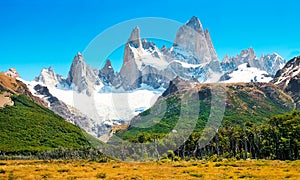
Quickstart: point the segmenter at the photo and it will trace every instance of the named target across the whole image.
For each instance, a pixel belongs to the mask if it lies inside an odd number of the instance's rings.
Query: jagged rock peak
[[[48,86],[55,86],[63,82],[64,82],[64,80],[62,76],[56,74],[53,68],[51,66],[48,68],[43,68],[39,76],[35,78],[35,81],[42,83]]]
[[[212,60],[217,60],[217,55],[215,50],[208,30],[204,31],[203,30],[202,25],[197,17],[193,16],[186,24],[180,27],[176,34],[176,38],[173,46],[177,46],[192,53],[195,57],[197,60],[196,64],[200,64],[204,63],[209,62]],[[175,54],[179,54],[177,53],[175,52]]]
[[[11,68],[6,72],[4,73],[5,75],[10,77],[13,78],[19,78],[20,77],[18,73],[15,68]]]
[[[67,84],[78,92],[80,93],[85,91],[87,95],[91,95],[92,90],[90,89],[93,89],[93,85],[98,81],[98,76],[96,72],[84,62],[84,59],[81,53],[77,53],[72,63],[70,70],[68,74],[68,78],[66,80]]]
[[[83,55],[79,52],[78,51],[73,60],[73,62],[76,61],[80,61],[84,62],[84,60]]]
[[[137,25],[132,31],[130,37],[128,41],[130,44],[132,46],[136,48],[140,47],[141,46],[140,31],[139,27]]]
[[[103,74],[106,76],[109,75],[113,76],[114,74],[114,70],[112,66],[111,61],[108,59],[107,58],[105,65],[104,66],[100,71],[100,75]]]
[[[46,72],[53,73],[54,75],[54,68],[53,70],[52,66],[50,66],[47,68],[42,69],[42,73],[43,71]]]
[[[208,29],[206,29],[205,32],[204,32],[208,47],[209,47],[209,50],[212,57],[212,60],[216,60],[218,59],[217,54],[213,45],[210,34]]]
[[[83,55],[79,52],[77,52],[77,56],[81,56]]]
[[[229,56],[230,55],[226,54],[222,61],[222,62],[227,63],[225,62],[230,62]]]
[[[104,67],[105,69],[105,67],[111,69],[112,67],[111,61],[108,59],[107,59]]]
[[[199,19],[195,16],[194,16],[185,24],[188,26],[194,29],[195,30],[200,32],[203,31],[203,28],[201,23]]]
[[[115,73],[110,60],[106,60],[106,62],[104,66],[99,72],[99,77],[105,85],[108,85],[113,83],[115,77]]]
[[[161,49],[162,52],[165,52],[167,50],[166,45],[163,45]]]

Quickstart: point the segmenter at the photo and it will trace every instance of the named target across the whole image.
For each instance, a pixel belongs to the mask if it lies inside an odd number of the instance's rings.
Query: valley
[[[0,179],[202,179],[300,179],[300,55],[287,60],[275,52],[266,54],[257,55],[252,47],[244,49],[234,56],[227,54],[222,60],[214,47],[210,31],[202,25],[198,17],[193,16],[178,28],[174,35],[175,39],[168,47],[164,44],[161,49],[153,42],[143,38],[143,29],[135,25],[124,44],[120,69],[114,69],[113,61],[106,59],[100,59],[106,63],[101,67],[92,67],[84,52],[76,52],[65,77],[56,73],[52,67],[41,69],[40,74],[32,80],[24,80],[14,67],[0,73]],[[96,51],[101,53],[101,48]]]

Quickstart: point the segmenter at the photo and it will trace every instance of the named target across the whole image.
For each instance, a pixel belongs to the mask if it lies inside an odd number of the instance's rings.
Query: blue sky
[[[199,17],[204,27],[209,28],[214,46],[221,60],[227,53],[231,56],[238,54],[242,49],[253,47],[257,54],[277,52],[287,59],[300,54],[299,14],[298,9],[300,4],[297,0],[271,1],[254,0],[250,1],[216,1],[212,0],[186,1],[167,0],[161,1],[152,0],[147,2],[134,0],[128,1],[90,0],[91,1],[75,0],[54,1],[46,0],[0,0],[0,47],[1,59],[0,72],[14,66],[24,79],[31,80],[38,75],[42,68],[52,66],[57,73],[66,76],[74,56],[79,51],[83,51],[87,46],[97,35],[113,25],[132,19],[146,17],[159,17],[171,19],[184,23],[193,15]],[[117,69],[121,66],[122,58],[121,49],[112,56],[113,65]],[[98,64],[100,65],[105,59],[101,59]],[[93,65],[98,63],[92,62],[87,62]],[[123,35],[129,38],[129,33]],[[143,37],[143,28],[141,32]]]

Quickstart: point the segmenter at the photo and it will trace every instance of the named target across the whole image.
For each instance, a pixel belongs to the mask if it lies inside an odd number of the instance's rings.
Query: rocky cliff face
[[[115,78],[115,76],[116,76],[110,60],[106,60],[106,62],[103,68],[101,69],[100,69],[99,73],[99,77],[103,83],[103,84],[108,86],[112,84]]]
[[[15,68],[11,68],[3,74],[7,75],[5,76],[8,76],[12,78],[20,78],[19,74],[18,73]]]
[[[26,96],[36,103],[42,106],[47,107],[47,102],[46,102],[38,97],[34,96],[29,89],[26,84],[19,80],[15,78],[10,76],[11,75],[6,75],[6,73],[0,73],[0,91],[5,92],[6,92],[7,96],[8,97],[12,95],[18,95],[22,94]]]
[[[209,62],[213,60],[217,60],[218,59],[214,48],[212,43],[208,29],[204,30],[203,31],[202,25],[197,17],[193,16],[189,21],[178,30],[174,44],[174,46],[178,46],[189,51],[193,53],[194,55],[198,60],[198,62],[194,62],[198,64]]]
[[[124,52],[123,63],[122,67],[120,71],[120,76],[122,80],[122,85],[125,90],[134,89],[139,87],[140,82],[137,81],[139,81],[140,73],[137,62],[139,62],[141,57],[140,57],[142,53],[142,49],[140,35],[140,31],[138,27],[136,27],[132,32],[128,41],[126,44]]]
[[[85,93],[90,96],[93,92],[95,84],[96,85],[100,85],[101,82],[98,76],[98,71],[91,68],[90,66],[86,65],[86,64],[81,53],[77,53],[77,55],[75,56],[68,74],[68,78],[66,80],[67,84],[75,90],[80,93]]]
[[[147,42],[144,38],[143,42],[140,37],[140,31],[138,27],[133,29],[133,30],[127,43],[126,44],[124,52],[124,58],[122,67],[120,71],[120,78],[117,78],[116,82],[113,83],[115,86],[121,83],[121,87],[125,90],[130,90],[135,89],[139,87],[144,83],[153,87],[158,87],[164,83],[159,83],[160,81],[163,82],[162,80],[167,78],[165,76],[169,74],[163,71],[168,67],[168,63],[160,51],[153,42]]]
[[[285,61],[281,56],[276,53],[272,53],[274,54],[263,55],[261,56],[260,61],[260,65],[261,69],[266,71],[270,74],[274,76],[275,74],[276,76],[277,71],[284,67],[285,63]]]
[[[297,106],[297,109],[300,109],[300,56],[298,56],[289,61],[283,68],[276,73],[275,77],[272,82],[276,85],[280,87],[282,89],[288,94],[292,96]]]

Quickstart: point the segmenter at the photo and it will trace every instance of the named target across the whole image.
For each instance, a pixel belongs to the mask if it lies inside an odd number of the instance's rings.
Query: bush
[[[57,172],[64,173],[65,172],[69,172],[71,170],[67,169],[61,169],[57,170]]]
[[[98,173],[96,176],[96,178],[98,178],[102,179],[106,178],[106,174],[104,173]]]
[[[215,167],[219,167],[223,165],[221,163],[217,163],[213,166]]]
[[[190,173],[190,176],[201,178],[202,178],[206,175],[202,174],[194,173]]]

